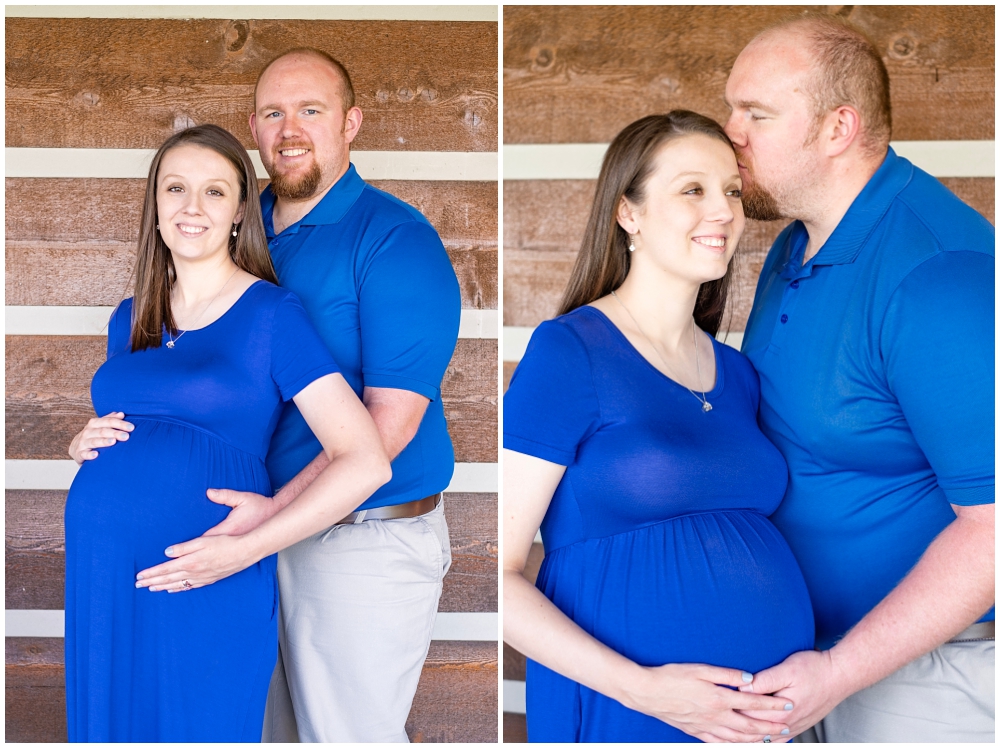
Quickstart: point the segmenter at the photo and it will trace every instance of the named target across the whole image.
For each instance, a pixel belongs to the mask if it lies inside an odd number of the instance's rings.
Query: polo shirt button
[[[796,290],[799,286],[799,280],[795,280],[790,283],[790,287]]]
[[[780,318],[780,320],[782,324],[787,323],[788,319],[788,318],[787,314],[782,314]]]

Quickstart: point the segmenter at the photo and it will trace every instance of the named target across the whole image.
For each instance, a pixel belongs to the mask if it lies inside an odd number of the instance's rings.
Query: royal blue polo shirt
[[[454,468],[454,453],[445,420],[440,393],[441,381],[456,346],[461,310],[460,292],[453,267],[437,232],[417,209],[365,183],[352,165],[304,218],[275,236],[272,217],[275,199],[269,187],[261,195],[264,225],[279,283],[296,293],[346,379],[360,399],[365,386],[413,391],[431,400],[415,436],[392,463],[392,479],[358,508],[364,509],[410,502],[442,491],[450,482]],[[265,462],[275,491],[290,480],[323,450],[292,401],[283,409]]]
[[[828,649],[892,590],[911,569],[936,536],[956,517],[951,506],[994,503],[994,228],[936,180],[891,150],[820,251],[803,265],[807,233],[801,222],[794,222],[778,236],[764,264],[742,346],[759,373],[761,385],[760,426],[786,458],[790,475],[785,499],[771,519],[787,539],[802,568],[814,604],[818,647]]]

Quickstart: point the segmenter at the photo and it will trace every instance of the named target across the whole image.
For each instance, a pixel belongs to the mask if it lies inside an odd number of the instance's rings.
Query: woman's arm
[[[504,449],[503,544],[504,640],[528,657],[569,678],[618,701],[628,707],[657,718],[704,741],[757,742],[770,733],[778,743],[785,725],[748,717],[733,710],[754,708],[784,712],[789,700],[765,696],[751,708],[741,697],[748,695],[730,689],[745,685],[747,675],[738,670],[695,664],[669,664],[657,667],[643,667],[615,652],[582,630],[524,577],[524,567],[537,530],[565,470],[564,466]]]
[[[137,587],[147,587],[152,591],[181,591],[207,585],[246,568],[261,559],[331,526],[351,512],[392,476],[389,461],[373,421],[341,374],[331,374],[314,381],[293,398],[308,425],[319,440],[330,462],[313,482],[287,505],[253,530],[238,536],[204,536],[172,546],[164,552],[174,560],[142,571],[137,576]]]

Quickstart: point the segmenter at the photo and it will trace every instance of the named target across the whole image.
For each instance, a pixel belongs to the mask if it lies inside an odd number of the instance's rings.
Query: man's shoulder
[[[365,182],[364,188],[354,208],[361,215],[365,216],[373,225],[386,231],[399,226],[427,227],[433,229],[429,221],[416,207],[393,195]]]
[[[898,194],[887,214],[887,228],[898,251],[904,255],[918,254],[929,256],[940,252],[971,251],[995,255],[995,228],[987,219],[966,203],[937,179],[915,166],[912,179]]]

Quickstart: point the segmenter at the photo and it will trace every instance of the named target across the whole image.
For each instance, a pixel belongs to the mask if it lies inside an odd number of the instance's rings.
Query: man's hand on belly
[[[772,712],[745,712],[749,717],[787,722],[791,737],[795,737],[819,722],[841,701],[856,690],[844,685],[850,681],[837,671],[835,663],[828,651],[817,651],[805,650],[793,654],[777,665],[754,675],[753,683],[739,687],[743,692],[766,693],[785,698],[794,703],[794,709],[779,715]]]
[[[206,531],[202,537],[221,535],[243,535],[256,528],[276,513],[280,508],[272,498],[250,492],[243,492],[226,489],[208,489],[207,496],[213,502],[231,507],[231,511],[225,520]]]

